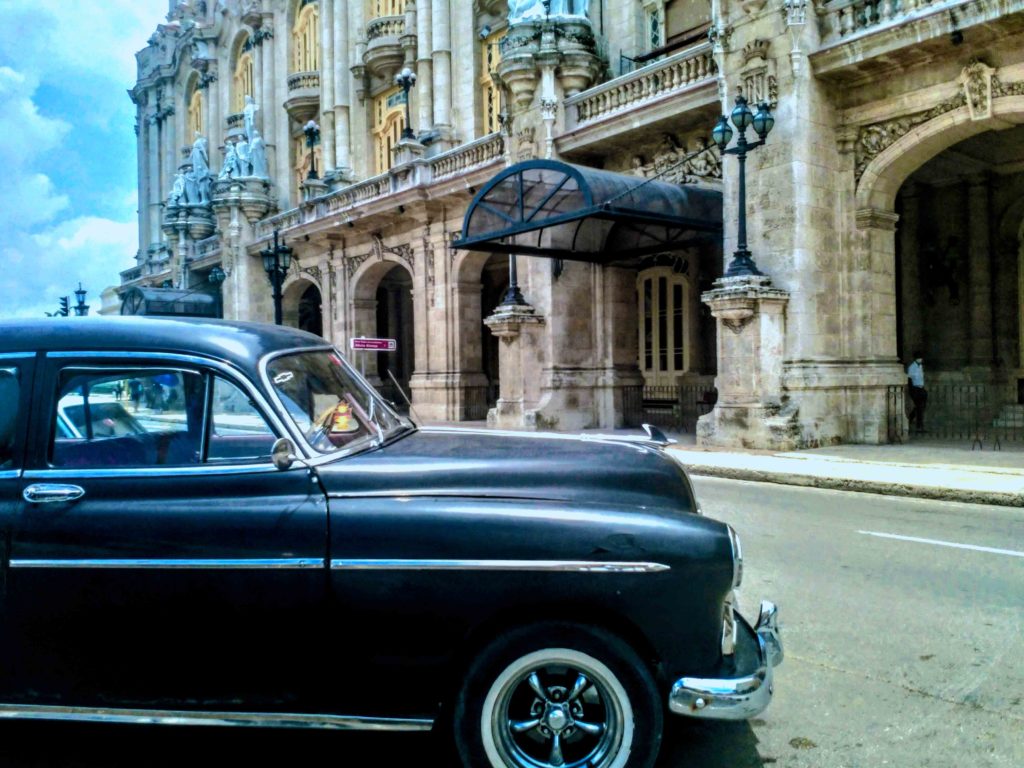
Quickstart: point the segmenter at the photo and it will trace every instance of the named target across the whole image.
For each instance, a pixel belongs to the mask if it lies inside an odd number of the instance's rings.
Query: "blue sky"
[[[56,309],[59,295],[71,295],[80,280],[89,293],[87,302],[98,310],[101,290],[119,282],[119,271],[133,266],[137,247],[135,109],[127,94],[135,79],[135,54],[167,14],[166,0],[0,0],[0,298],[0,316],[37,316]]]

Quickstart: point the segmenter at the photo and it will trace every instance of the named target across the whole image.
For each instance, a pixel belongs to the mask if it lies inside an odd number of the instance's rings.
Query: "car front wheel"
[[[498,768],[650,768],[657,756],[662,734],[662,710],[654,682],[643,660],[620,638],[597,628],[565,624],[549,624],[519,629],[491,645],[471,667],[454,712],[455,739],[463,762],[468,766],[486,765]]]

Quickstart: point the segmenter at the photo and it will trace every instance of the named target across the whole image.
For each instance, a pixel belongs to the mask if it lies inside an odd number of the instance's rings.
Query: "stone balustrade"
[[[379,38],[388,37],[397,37],[402,36],[405,32],[405,16],[403,15],[381,17],[371,20],[367,25],[367,31],[366,33],[368,42]]]
[[[221,249],[221,239],[219,235],[213,235],[195,243],[195,259],[198,260],[217,255]]]
[[[823,45],[836,44],[865,32],[876,31],[890,24],[899,24],[915,18],[943,14],[958,7],[972,5],[971,0],[836,0],[825,3],[820,9],[822,41]]]
[[[143,270],[141,266],[137,266],[120,272],[121,283],[123,284],[140,279],[143,275]]]
[[[308,72],[299,72],[290,74],[287,79],[288,92],[292,92],[302,90],[319,90],[320,84],[320,71],[310,71]]]
[[[432,171],[432,180],[441,180],[464,172],[477,166],[502,158],[504,150],[504,144],[502,136],[496,132],[438,155],[430,160]]]
[[[663,60],[648,65],[573,96],[565,101],[567,112],[575,108],[576,127],[595,122],[624,110],[633,109],[645,103],[708,81],[716,76],[717,68],[712,56],[712,47],[709,42],[680,52]]]

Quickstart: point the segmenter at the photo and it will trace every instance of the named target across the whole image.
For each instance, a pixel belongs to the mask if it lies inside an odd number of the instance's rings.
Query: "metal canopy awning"
[[[121,314],[141,316],[170,316],[219,317],[219,309],[217,299],[213,296],[202,292],[181,290],[169,288],[153,288],[133,287],[122,296]]]
[[[682,248],[700,241],[716,240],[722,231],[722,195],[718,191],[689,187],[550,160],[529,160],[509,167],[493,178],[474,196],[464,218],[461,238],[453,243],[454,248],[498,253],[521,254],[605,264],[625,262],[638,257]]]

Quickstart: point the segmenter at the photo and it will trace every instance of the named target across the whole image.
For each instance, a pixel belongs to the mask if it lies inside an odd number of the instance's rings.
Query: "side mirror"
[[[289,470],[295,461],[295,447],[291,440],[287,438],[280,438],[272,445],[272,462],[278,470]]]

